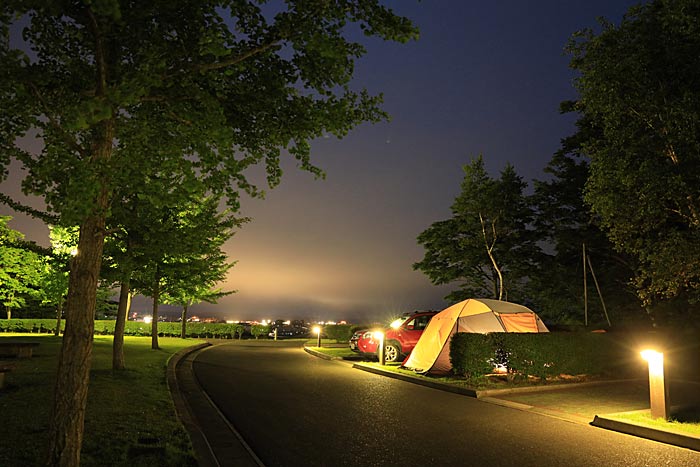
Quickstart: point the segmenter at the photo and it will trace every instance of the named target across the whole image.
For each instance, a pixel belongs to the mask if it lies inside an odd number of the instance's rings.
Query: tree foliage
[[[594,269],[611,321],[618,324],[620,319],[640,314],[640,306],[630,282],[634,269],[632,258],[615,251],[612,244],[601,229],[598,221],[584,201],[584,189],[589,173],[589,164],[587,158],[581,154],[578,136],[563,139],[561,149],[553,157],[545,169],[548,179],[534,181],[533,205],[536,211],[535,224],[539,241],[547,245],[531,278],[528,290],[536,308],[543,319],[560,324],[582,324],[584,320],[584,301],[583,276],[585,270],[588,277],[588,316],[591,323],[605,323],[605,311],[596,293],[588,264],[584,270],[583,245]]]
[[[618,27],[604,21],[600,34],[585,30],[574,37],[569,47],[572,57],[571,66],[581,74],[575,83],[581,97],[576,106],[587,124],[598,129],[597,135],[585,135],[583,146],[585,154],[591,158],[591,170],[586,189],[586,199],[606,230],[617,249],[636,258],[637,266],[634,281],[639,297],[647,304],[676,297],[686,297],[697,300],[700,289],[700,94],[698,90],[700,83],[700,4],[692,0],[656,0],[631,9]]]
[[[294,156],[302,169],[322,173],[310,161],[310,141],[326,133],[341,137],[360,122],[376,121],[386,116],[379,108],[381,98],[350,87],[356,59],[365,53],[363,46],[350,39],[349,24],[357,24],[367,35],[404,42],[418,35],[412,24],[374,0],[345,0],[334,2],[285,1],[271,6],[259,1],[148,1],[108,0],[84,2],[12,0],[0,4],[0,163],[2,177],[11,158],[19,160],[28,172],[22,189],[43,198],[50,213],[60,217],[60,225],[80,225],[78,252],[72,263],[67,304],[67,326],[59,362],[56,395],[49,432],[47,464],[78,465],[85,406],[97,285],[108,221],[116,189],[157,173],[177,173],[185,183],[200,181],[215,198],[223,194],[235,210],[241,190],[255,195],[260,191],[246,178],[245,169],[259,163],[265,165],[269,185],[277,185],[281,175],[279,160],[284,151]],[[44,145],[38,155],[16,144],[20,137],[36,134]],[[23,44],[10,44],[9,31],[14,22],[22,26]]]
[[[522,287],[528,275],[528,271],[537,257],[538,250],[529,227],[532,221],[532,210],[524,191],[526,184],[511,165],[506,166],[497,179],[490,177],[484,167],[483,158],[479,157],[463,167],[465,175],[461,185],[461,191],[451,208],[453,216],[449,219],[436,222],[418,236],[418,242],[425,247],[425,259],[414,264],[414,268],[425,273],[434,284],[458,283],[460,288],[445,297],[453,303],[471,297],[492,297],[498,299],[516,299],[522,295]]]
[[[35,252],[22,248],[24,236],[22,233],[9,228],[8,223],[11,218],[10,216],[0,216],[0,302],[7,314],[7,319],[11,318],[11,309],[23,307],[28,296],[39,296],[39,286],[41,273],[43,269],[42,257]]]

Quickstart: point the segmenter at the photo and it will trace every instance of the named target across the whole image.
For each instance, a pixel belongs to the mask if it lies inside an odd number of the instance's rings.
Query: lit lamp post
[[[321,348],[321,330],[320,326],[314,326],[312,330],[317,336],[317,347]]]
[[[381,331],[377,331],[372,335],[378,343],[377,348],[379,364],[381,365],[385,365],[385,358],[384,333]]]
[[[669,404],[668,389],[665,383],[665,373],[663,357],[663,353],[648,349],[641,352],[642,358],[648,362],[649,370],[650,403],[651,411],[651,417],[655,419],[658,418],[669,419]]]

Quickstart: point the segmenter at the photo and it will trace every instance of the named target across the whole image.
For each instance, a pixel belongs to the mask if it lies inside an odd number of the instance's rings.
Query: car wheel
[[[385,345],[385,362],[394,362],[398,361],[401,355],[401,349],[399,344],[394,342],[390,342]]]

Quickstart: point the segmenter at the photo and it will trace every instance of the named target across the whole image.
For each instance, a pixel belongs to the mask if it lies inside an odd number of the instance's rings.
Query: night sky
[[[459,192],[463,165],[482,153],[488,170],[495,176],[509,161],[526,181],[544,178],[543,169],[563,138],[573,132],[574,117],[558,114],[559,102],[576,97],[564,48],[573,31],[597,25],[596,18],[602,16],[617,24],[625,11],[637,2],[629,0],[558,0],[473,2],[461,0],[398,1],[386,2],[399,14],[410,17],[420,28],[420,41],[402,44],[362,39],[369,53],[356,64],[355,85],[385,95],[384,109],[393,117],[388,123],[362,125],[341,141],[333,137],[315,141],[311,158],[328,174],[324,181],[296,169],[293,159],[283,162],[284,174],[281,185],[268,193],[265,200],[243,199],[242,214],[253,218],[225,245],[231,259],[238,261],[223,288],[239,290],[216,305],[196,305],[190,312],[230,319],[383,320],[399,312],[423,309],[443,309],[449,288],[432,286],[423,273],[412,271],[412,264],[424,256],[415,238],[433,222],[450,217],[450,206]],[[48,229],[18,214],[10,226],[25,233],[28,238],[46,245],[48,241]],[[21,175],[16,169],[0,187],[4,193],[16,193]],[[133,311],[146,312],[147,300],[135,300]],[[0,204],[0,215],[16,215],[8,207]],[[259,181],[261,173],[253,172],[250,177]]]

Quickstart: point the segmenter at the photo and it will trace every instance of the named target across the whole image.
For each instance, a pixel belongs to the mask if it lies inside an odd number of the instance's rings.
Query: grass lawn
[[[694,408],[686,409],[672,414],[671,420],[667,421],[660,419],[654,419],[651,417],[650,410],[646,410],[628,413],[622,413],[606,416],[607,418],[663,430],[682,433],[690,436],[700,437],[700,408]]]
[[[159,338],[160,350],[152,350],[150,337],[125,337],[125,358],[127,369],[116,373],[111,370],[112,336],[95,336],[81,462],[82,466],[179,466],[196,465],[188,436],[177,418],[166,382],[166,368],[169,357],[181,349],[200,343],[193,339]],[[61,339],[50,335],[27,334],[22,336],[5,334],[0,337],[0,341],[15,340],[40,343],[31,359],[14,360],[15,370],[6,375],[5,386],[0,392],[0,412],[2,419],[0,426],[0,465],[39,465],[46,443],[46,437]]]

